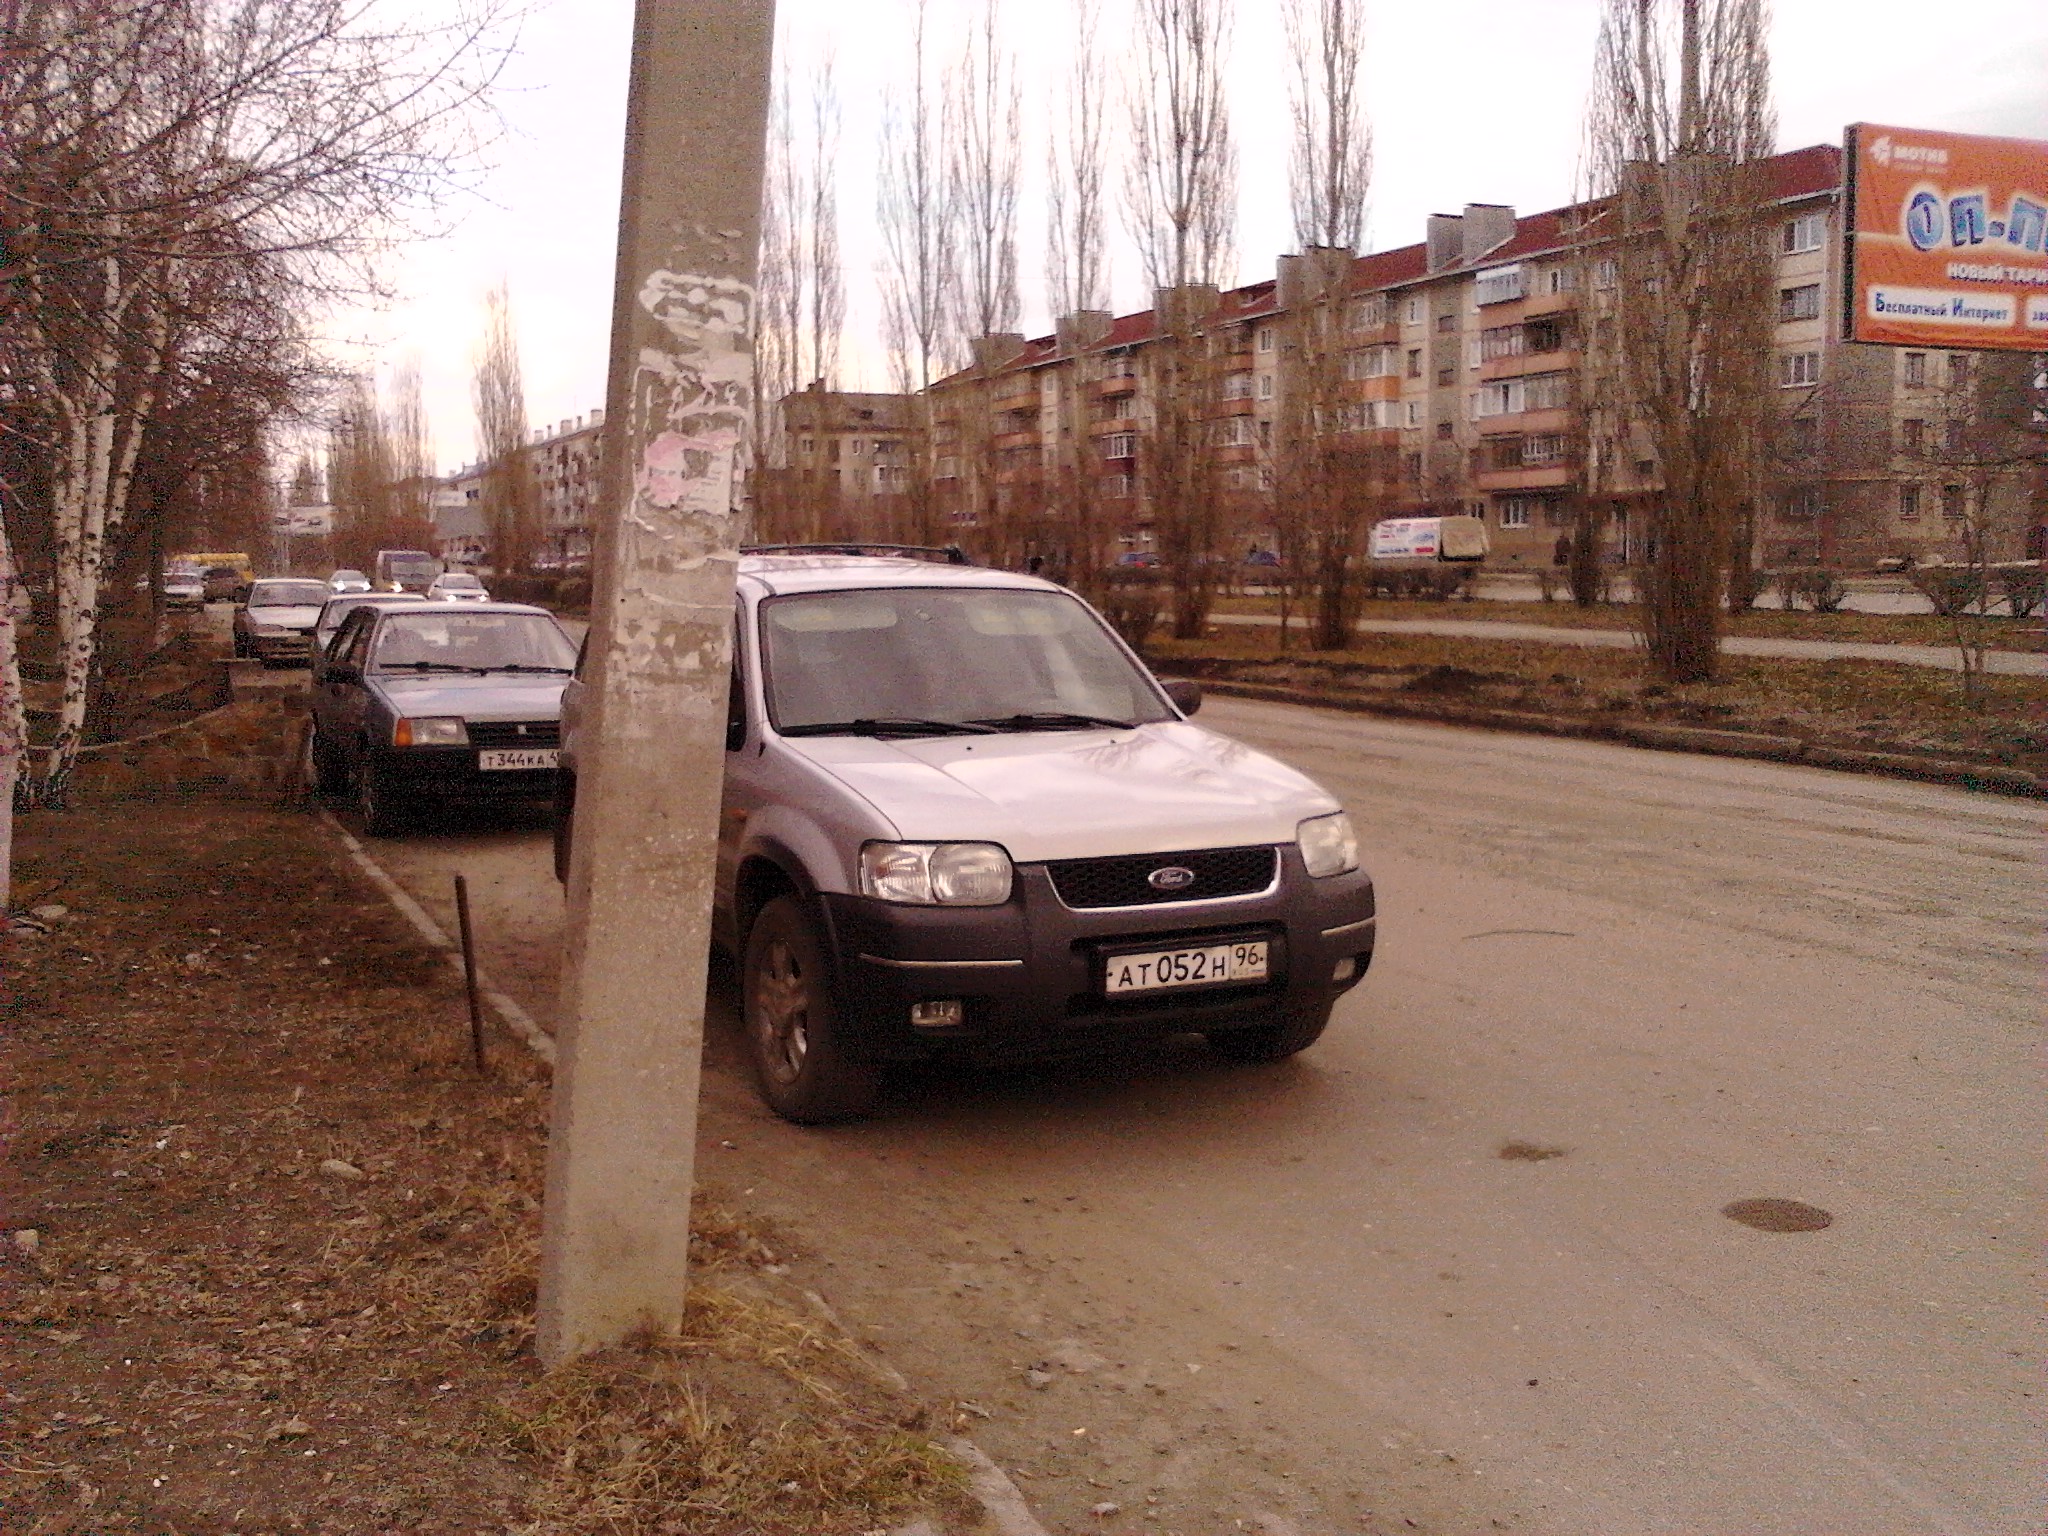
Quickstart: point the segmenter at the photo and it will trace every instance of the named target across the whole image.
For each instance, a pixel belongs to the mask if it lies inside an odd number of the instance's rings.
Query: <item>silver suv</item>
[[[738,959],[748,1049],[764,1100],[782,1116],[804,1124],[859,1115],[873,1108],[887,1064],[951,1053],[988,1058],[1083,1052],[1151,1033],[1200,1032],[1225,1056],[1272,1062],[1305,1049],[1323,1033],[1336,998],[1362,978],[1374,951],[1374,896],[1349,819],[1326,791],[1278,761],[1186,721],[1201,701],[1193,683],[1160,683],[1085,602],[1041,578],[909,557],[823,550],[748,553],[741,558],[714,923],[717,940]],[[565,875],[573,827],[581,682],[564,693],[556,843],[557,873]]]

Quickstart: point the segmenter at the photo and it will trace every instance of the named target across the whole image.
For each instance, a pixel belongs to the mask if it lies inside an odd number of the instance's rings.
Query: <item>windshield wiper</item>
[[[566,675],[573,673],[573,668],[553,665],[521,663],[514,662],[476,668],[480,672],[525,672],[562,674]]]
[[[1139,722],[1102,716],[1060,711],[1035,711],[1000,717],[982,717],[974,722],[997,730],[1018,731],[1099,728],[1131,729]]]
[[[939,720],[916,717],[870,717],[838,722],[802,724],[777,728],[784,737],[844,735],[860,736],[994,734],[996,728],[980,722]]]
[[[443,671],[461,673],[482,673],[485,669],[462,664],[439,661],[378,662],[376,670],[385,672],[409,670],[420,671]]]

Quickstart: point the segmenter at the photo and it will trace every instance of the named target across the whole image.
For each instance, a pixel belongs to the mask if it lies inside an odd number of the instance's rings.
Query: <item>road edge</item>
[[[971,1440],[957,1436],[934,1442],[962,1463],[968,1474],[970,1489],[997,1536],[1050,1536],[1033,1514],[1013,1480]],[[423,907],[388,874],[326,806],[315,806],[316,816],[339,842],[355,866],[428,945],[440,952],[461,979],[466,975],[460,948]],[[552,1069],[556,1061],[556,1043],[513,998],[492,986],[480,968],[477,973],[479,993],[510,1033]],[[872,1360],[894,1384],[907,1390],[907,1381],[891,1363]],[[823,1314],[838,1322],[827,1303],[812,1292],[812,1298]]]
[[[1288,686],[1202,677],[1203,690],[1218,695],[1458,726],[1608,742],[1651,750],[1680,751],[1871,774],[2026,798],[2048,798],[2048,785],[2029,771],[1913,753],[1842,748],[1791,736],[1661,724],[1586,721],[1535,712],[1414,702],[1312,691]],[[1161,671],[1172,671],[1172,663],[1162,663]]]

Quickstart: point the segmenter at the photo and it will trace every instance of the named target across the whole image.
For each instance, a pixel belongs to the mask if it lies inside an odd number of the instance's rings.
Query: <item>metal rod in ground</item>
[[[486,1069],[483,1027],[471,917],[465,876],[456,874],[454,882],[475,1068],[481,1073]]]

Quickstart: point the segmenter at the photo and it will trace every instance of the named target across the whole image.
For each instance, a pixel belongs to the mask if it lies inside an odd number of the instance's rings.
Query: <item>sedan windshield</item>
[[[382,625],[371,658],[371,669],[382,672],[429,671],[533,671],[565,674],[574,669],[575,650],[557,623],[543,613],[453,612],[437,604],[433,611],[396,611]]]
[[[1174,718],[1155,686],[1082,603],[1063,593],[1001,589],[902,588],[791,595],[762,603],[761,625],[770,716],[782,734],[926,735],[1119,727]]]
[[[248,602],[250,607],[321,606],[330,595],[324,582],[309,581],[266,580],[253,584]]]
[[[445,589],[476,590],[481,589],[481,584],[476,576],[465,573],[446,573],[438,579],[438,585]]]

